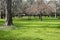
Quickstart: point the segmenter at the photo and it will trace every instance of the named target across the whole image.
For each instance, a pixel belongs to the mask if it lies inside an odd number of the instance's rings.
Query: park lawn
[[[5,22],[4,23],[5,20],[4,19],[0,19],[0,26],[1,24],[0,29],[0,40],[60,40],[60,19],[51,17],[43,17],[43,21],[42,21],[36,17],[34,18],[33,16],[31,20],[28,20],[27,17],[19,18],[15,17],[14,19],[13,17],[13,21],[14,25],[10,27],[11,26],[7,27],[8,26],[4,27],[6,26],[2,26]]]

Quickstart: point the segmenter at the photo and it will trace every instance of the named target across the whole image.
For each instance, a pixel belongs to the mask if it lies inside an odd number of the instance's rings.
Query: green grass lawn
[[[32,16],[31,20],[27,20],[29,19],[27,17],[19,18],[15,17],[14,19],[13,17],[13,21],[14,25],[10,27],[11,26],[7,27],[6,27],[2,25],[6,22],[5,21],[4,19],[0,19],[0,40],[60,40],[60,19],[52,17],[43,17],[43,21],[42,21],[36,17],[35,18],[33,17]]]

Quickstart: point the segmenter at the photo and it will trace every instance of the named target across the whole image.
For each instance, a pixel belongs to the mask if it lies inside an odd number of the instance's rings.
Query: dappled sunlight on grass
[[[60,20],[58,18],[48,17],[44,18],[46,17],[43,17],[43,21],[41,21],[41,20],[37,18],[33,18],[30,20],[29,20],[25,17],[21,18],[15,18],[13,22],[16,27],[43,27],[43,28],[47,27],[56,28],[54,27],[60,28]],[[50,18],[50,19],[49,20],[49,18]]]
[[[41,20],[36,17],[37,18],[31,18],[33,19],[29,20],[25,17],[21,18],[16,18],[18,17],[14,18],[13,19],[13,25],[11,26],[3,26],[1,25],[5,24],[5,20],[4,19],[0,19],[0,40],[60,40],[60,19],[55,18],[51,18],[49,19],[48,17],[44,18],[43,16],[43,21],[39,21]]]

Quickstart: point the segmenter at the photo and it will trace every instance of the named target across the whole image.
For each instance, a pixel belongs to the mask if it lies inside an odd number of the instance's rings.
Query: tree
[[[0,3],[0,17],[2,20],[4,16],[3,7],[3,0],[1,0]]]
[[[42,22],[42,15],[44,8],[44,6],[41,6],[44,4],[45,5],[44,1],[42,0],[37,0],[32,3],[34,4],[29,5],[31,6],[27,8],[26,11],[28,15],[32,15],[32,16],[36,15],[37,16],[38,14],[39,18],[39,20],[40,18]],[[30,17],[29,16],[29,18],[30,18]]]
[[[56,19],[57,17],[57,5],[58,5],[56,0],[52,0],[54,1],[49,1],[48,4],[53,10],[53,12]]]
[[[44,5],[45,5],[44,0],[37,0],[38,9],[39,13],[39,20],[40,18],[42,22],[42,16],[44,8],[43,4]]]
[[[29,5],[31,6],[26,9],[26,14],[30,17],[27,19],[31,19],[31,16],[38,15],[37,11],[38,13],[38,10],[37,5],[33,5],[35,4],[31,5]]]
[[[11,8],[12,4],[11,6],[12,0],[6,0],[5,11],[6,9],[6,26],[10,26],[14,23],[12,23],[12,17]]]

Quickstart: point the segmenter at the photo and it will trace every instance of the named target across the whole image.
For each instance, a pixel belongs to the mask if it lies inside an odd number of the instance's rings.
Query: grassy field
[[[31,20],[27,20],[29,19],[27,17],[19,18],[15,17],[14,19],[13,17],[13,21],[14,25],[10,27],[9,25],[9,27],[5,26],[2,25],[6,22],[5,21],[4,19],[0,19],[0,40],[60,40],[60,19],[52,17],[43,17],[43,21],[42,21],[36,17],[35,18],[33,17],[32,16]]]

